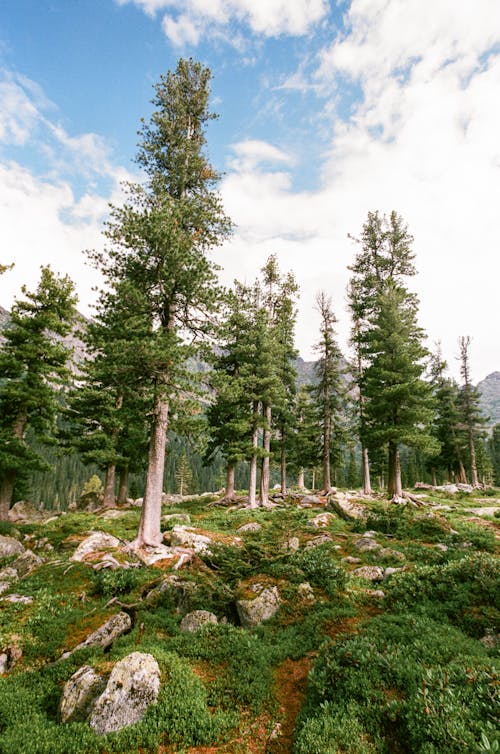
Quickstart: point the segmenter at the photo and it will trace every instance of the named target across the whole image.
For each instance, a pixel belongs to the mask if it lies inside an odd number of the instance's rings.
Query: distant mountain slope
[[[496,424],[500,423],[500,371],[495,371],[489,375],[477,385],[481,395],[481,406],[483,413],[488,419],[488,426],[492,426]]]

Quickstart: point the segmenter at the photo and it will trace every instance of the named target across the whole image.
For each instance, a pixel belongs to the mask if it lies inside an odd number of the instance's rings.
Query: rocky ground
[[[494,743],[493,657],[498,651],[498,573],[496,557],[500,503],[494,491],[473,492],[455,488],[418,489],[399,506],[348,491],[321,496],[307,494],[275,495],[270,508],[250,510],[242,498],[228,506],[213,496],[164,498],[164,544],[132,552],[128,545],[137,530],[140,508],[135,504],[103,511],[45,514],[18,502],[0,529],[0,752],[80,754],[87,752],[254,752],[312,754],[403,751],[410,736],[414,752],[487,751]],[[430,690],[440,672],[453,679],[462,666],[484,674],[466,682],[468,697],[456,679],[446,699]],[[415,647],[417,635],[423,646],[403,675],[401,668]],[[472,717],[463,730],[451,730],[449,721],[466,719],[464,704]],[[389,670],[391,651],[400,670]],[[371,700],[362,698],[373,687]]]

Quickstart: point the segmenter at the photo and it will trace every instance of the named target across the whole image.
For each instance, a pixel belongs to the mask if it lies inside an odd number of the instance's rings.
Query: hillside
[[[126,545],[137,531],[140,508],[135,506],[46,516],[21,503],[11,510],[11,522],[2,523],[0,542],[0,705],[0,751],[11,754],[132,754],[263,754],[364,754],[496,751],[494,654],[500,628],[497,593],[499,572],[495,555],[499,498],[436,489],[421,497],[422,507],[392,506],[380,498],[339,492],[327,499],[312,495],[275,496],[273,508],[252,510],[241,504],[221,508],[211,496],[166,499],[162,519],[164,545],[132,552]]]
[[[477,385],[481,395],[481,406],[483,413],[488,419],[488,427],[500,423],[500,371],[495,371],[489,375]]]

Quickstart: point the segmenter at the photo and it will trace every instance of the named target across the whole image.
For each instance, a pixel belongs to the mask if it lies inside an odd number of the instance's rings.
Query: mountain
[[[484,415],[488,418],[487,425],[490,426],[500,423],[500,371],[495,371],[487,376],[485,379],[478,383],[477,387],[481,396],[480,404]]]

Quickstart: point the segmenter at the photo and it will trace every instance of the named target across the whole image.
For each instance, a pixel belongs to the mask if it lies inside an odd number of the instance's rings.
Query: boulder
[[[297,598],[302,601],[312,604],[316,601],[314,591],[309,582],[304,582],[298,585],[297,592]]]
[[[170,573],[146,595],[142,601],[148,604],[155,605],[166,595],[171,596],[176,604],[177,611],[182,613],[188,611],[199,589],[196,583],[182,579],[178,574]]]
[[[133,652],[118,662],[112,670],[111,675],[104,691],[98,698],[93,706],[89,721],[91,726],[97,734],[104,734],[120,730],[143,719],[149,706],[157,701],[160,688],[160,669],[156,660],[152,655],[139,652]]]
[[[99,646],[104,649],[111,645],[115,639],[127,632],[131,629],[132,625],[130,616],[126,612],[121,612],[116,614],[109,619],[102,625],[88,636],[85,640],[76,646],[72,651],[62,656],[65,657],[80,649],[92,646]]]
[[[173,547],[178,546],[186,548],[192,548],[195,553],[209,553],[209,546],[213,544],[211,539],[206,535],[198,534],[193,528],[179,525],[175,525],[170,534],[170,542]]]
[[[315,528],[322,528],[327,526],[331,524],[334,519],[333,515],[327,512],[318,515],[312,519],[309,520],[308,523],[309,526]]]
[[[354,548],[360,552],[364,552],[376,550],[381,549],[381,545],[374,540],[373,537],[364,535],[364,536],[354,542]]]
[[[384,580],[384,569],[378,566],[369,566],[363,566],[354,570],[352,575],[356,576],[356,577],[365,579],[373,582],[380,581]]]
[[[325,533],[315,537],[307,542],[305,546],[307,548],[312,548],[331,543],[333,540],[331,534]]]
[[[358,564],[362,562],[361,558],[352,556],[347,556],[342,558],[341,562],[344,562],[350,564]]]
[[[13,556],[20,555],[25,552],[24,546],[16,539],[12,537],[0,535],[0,560],[8,558]]]
[[[336,495],[329,498],[327,506],[336,512],[339,516],[345,520],[359,520],[367,517],[368,513],[366,506],[350,501],[345,494],[337,493]]]
[[[8,656],[6,652],[2,652],[1,654],[0,652],[0,675],[4,675],[8,670],[9,660]]]
[[[130,512],[126,510],[115,508],[107,509],[98,516],[105,520],[114,520],[119,519],[128,514]]]
[[[316,505],[323,505],[322,501],[318,496],[314,495],[304,495],[301,499],[300,501],[300,505],[305,505],[309,506]]]
[[[31,550],[27,550],[11,564],[16,571],[19,577],[22,577],[33,571],[36,568],[43,564],[43,559],[32,551]]]
[[[189,525],[191,522],[190,514],[176,513],[173,514],[168,514],[162,516],[161,520],[163,524],[180,525]]]
[[[403,561],[407,558],[402,552],[389,548],[381,548],[377,554],[383,559],[394,559]]]
[[[237,600],[236,605],[239,618],[242,625],[247,628],[259,625],[264,621],[274,616],[280,607],[281,601],[277,586],[266,587],[261,584],[257,583],[248,588],[255,594],[254,598]]]
[[[154,565],[158,567],[171,567],[177,570],[192,560],[194,553],[192,549],[176,547],[171,547],[161,544],[156,546],[145,546],[135,550],[135,554],[144,564],[149,566]]]
[[[261,531],[262,525],[257,522],[250,522],[241,526],[236,530],[240,533],[255,533]]]
[[[208,611],[202,610],[196,610],[185,615],[182,620],[180,626],[180,630],[183,632],[191,632],[195,633],[205,626],[217,624],[218,622],[216,615]]]
[[[106,681],[101,675],[97,674],[93,668],[86,665],[78,669],[64,685],[59,707],[59,717],[62,723],[86,721],[91,711],[92,706],[97,698],[104,690],[106,686]]]
[[[22,604],[29,605],[33,604],[33,597],[25,595],[11,594],[1,598],[2,601],[7,602],[14,604]]]
[[[405,568],[403,567],[395,568],[397,567],[386,567],[384,571],[384,580],[388,578],[394,574],[405,570]]]
[[[292,552],[296,552],[300,547],[300,540],[296,537],[290,537],[283,543],[282,548],[285,551]]]
[[[81,562],[94,559],[96,554],[111,549],[119,548],[121,544],[120,540],[109,534],[98,531],[93,532],[80,543],[75,552],[71,558],[72,561]]]
[[[8,515],[10,521],[14,522],[35,523],[41,521],[51,514],[44,513],[38,510],[32,503],[24,501],[17,501],[10,509]]]

